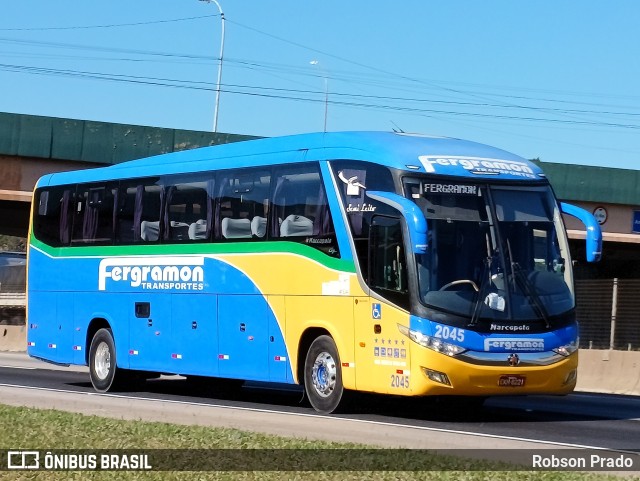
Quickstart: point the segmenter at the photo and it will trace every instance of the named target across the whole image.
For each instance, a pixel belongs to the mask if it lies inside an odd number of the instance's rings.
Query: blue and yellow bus
[[[102,168],[46,175],[38,181],[34,194],[28,261],[28,354],[58,364],[89,365],[92,385],[101,393],[161,372],[215,381],[242,380],[303,384],[313,409],[329,413],[339,408],[347,393],[354,390],[410,396],[441,395],[483,396],[571,392],[576,384],[578,339],[571,259],[561,213],[578,217],[586,224],[588,261],[598,260],[602,234],[591,213],[558,201],[539,166],[505,151],[469,141],[383,132],[347,132],[308,134],[235,143],[166,154]]]

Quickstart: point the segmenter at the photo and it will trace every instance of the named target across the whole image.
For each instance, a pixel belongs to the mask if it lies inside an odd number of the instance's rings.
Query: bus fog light
[[[444,373],[426,368],[422,368],[427,377],[432,381],[442,384],[446,385],[451,386],[448,376]]]
[[[575,369],[570,372],[567,375],[563,383],[563,385],[566,385],[574,383],[577,379],[577,369],[576,371]]]

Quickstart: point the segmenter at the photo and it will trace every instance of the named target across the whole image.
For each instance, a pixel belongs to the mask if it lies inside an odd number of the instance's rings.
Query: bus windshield
[[[416,255],[420,300],[429,307],[469,318],[471,325],[481,319],[511,321],[544,320],[548,325],[549,317],[565,313],[574,307],[569,251],[556,203],[548,186],[522,188],[484,185],[419,181],[407,183],[408,192],[424,213],[429,226],[428,252]]]

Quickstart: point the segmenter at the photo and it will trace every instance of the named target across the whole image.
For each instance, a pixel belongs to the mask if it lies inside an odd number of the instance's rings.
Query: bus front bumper
[[[420,349],[422,355],[417,355],[412,358],[412,383],[414,395],[458,395],[481,396],[538,394],[569,394],[575,387],[577,378],[578,352],[565,357],[549,353],[518,353],[514,356],[508,352],[490,356],[483,353],[471,354],[453,357],[430,351]]]

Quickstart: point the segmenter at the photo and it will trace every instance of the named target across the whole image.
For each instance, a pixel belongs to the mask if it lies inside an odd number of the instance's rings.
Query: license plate
[[[499,377],[498,386],[503,387],[523,387],[525,384],[526,377],[521,375],[503,375]]]

